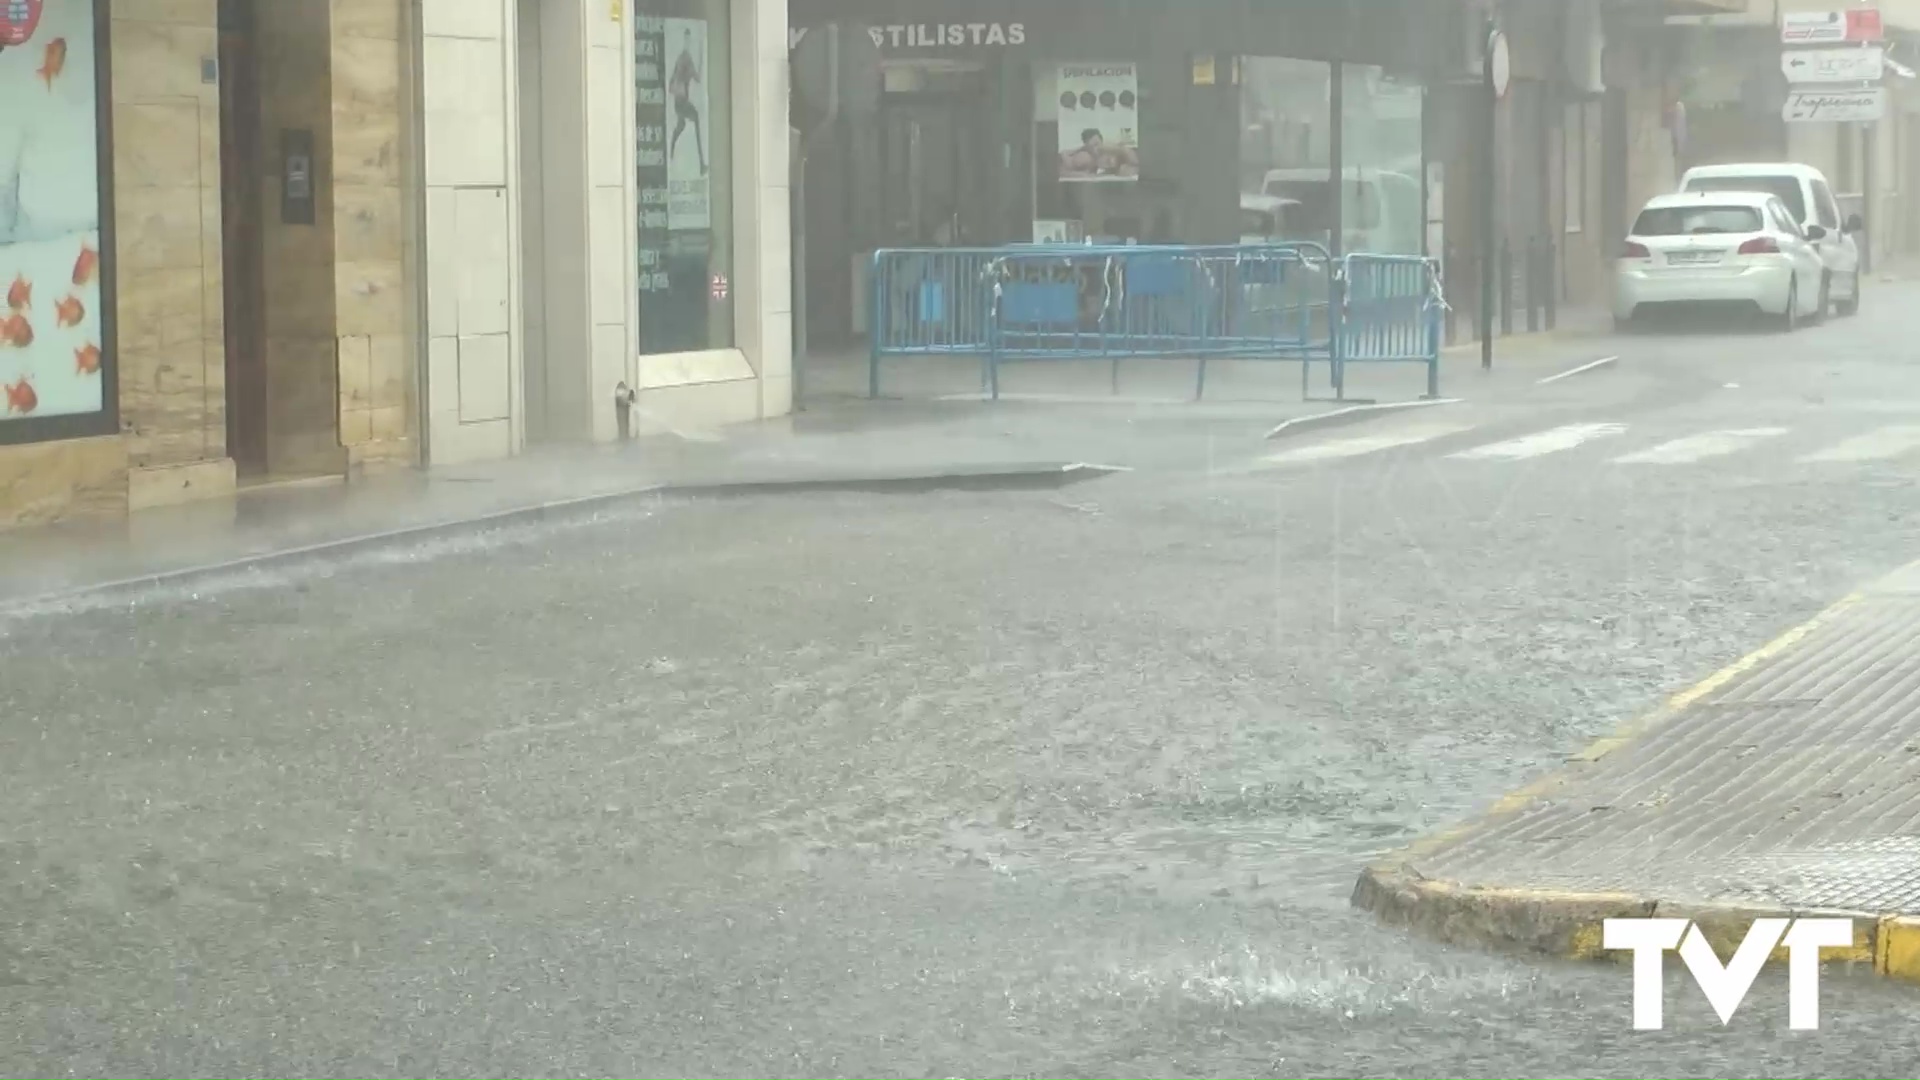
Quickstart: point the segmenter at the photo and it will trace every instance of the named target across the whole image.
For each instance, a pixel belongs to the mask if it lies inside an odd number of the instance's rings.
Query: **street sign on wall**
[[[1863,89],[1838,90],[1832,89],[1790,91],[1782,110],[1782,119],[1788,122],[1870,122],[1880,120],[1886,111],[1886,91],[1881,86]]]
[[[1787,12],[1781,14],[1781,39],[1782,44],[1807,45],[1878,42],[1883,39],[1884,29],[1879,9],[1874,7],[1858,7],[1839,10]]]
[[[1885,65],[1885,50],[1879,46],[1793,50],[1781,54],[1781,68],[1788,82],[1796,84],[1821,83],[1877,82],[1883,77]]]

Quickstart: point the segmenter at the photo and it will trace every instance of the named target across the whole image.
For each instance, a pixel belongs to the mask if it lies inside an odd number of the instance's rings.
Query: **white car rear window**
[[[1636,221],[1631,233],[1636,236],[1655,237],[1734,233],[1751,233],[1765,230],[1759,209],[1746,206],[1683,206],[1645,209]]]
[[[1809,220],[1802,185],[1796,177],[1777,175],[1749,175],[1745,176],[1697,177],[1686,184],[1686,191],[1736,191],[1759,192],[1775,195],[1786,205],[1798,221]]]

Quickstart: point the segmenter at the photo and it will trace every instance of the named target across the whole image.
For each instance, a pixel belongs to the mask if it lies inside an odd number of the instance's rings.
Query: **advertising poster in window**
[[[104,407],[99,246],[100,212],[93,0],[0,0],[0,292],[0,427],[24,419],[99,413]]]
[[[1133,64],[1060,65],[1057,76],[1059,151],[1059,180],[1072,182],[1137,180],[1139,175],[1139,110],[1137,73]]]
[[[671,231],[705,230],[710,228],[707,129],[708,104],[707,63],[707,23],[704,19],[666,18],[662,20],[668,69],[667,86],[671,128],[667,137],[666,162],[668,185],[668,226]]]
[[[669,293],[672,287],[666,258],[669,227],[668,106],[664,51],[664,19],[640,14],[633,20],[635,40],[635,111],[638,244],[638,286],[644,309],[646,296]]]

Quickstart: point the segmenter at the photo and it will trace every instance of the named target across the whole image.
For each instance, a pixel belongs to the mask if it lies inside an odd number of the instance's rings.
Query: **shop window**
[[[95,434],[112,429],[107,306],[111,295],[103,289],[101,147],[98,35],[94,0],[48,0],[43,4],[0,3],[0,125],[0,359],[0,443]]]
[[[1341,143],[1343,180],[1341,222],[1345,251],[1419,255],[1422,251],[1423,225],[1422,171],[1423,91],[1417,82],[1394,80],[1376,66],[1347,64],[1342,65]]]
[[[729,0],[636,0],[634,26],[636,169],[638,195],[638,337],[642,355],[726,348],[734,345],[734,313]]]
[[[1242,237],[1313,242],[1330,246],[1334,193],[1331,187],[1330,65],[1320,61],[1250,56],[1240,60],[1240,171],[1241,209],[1271,219],[1273,234],[1242,231]]]

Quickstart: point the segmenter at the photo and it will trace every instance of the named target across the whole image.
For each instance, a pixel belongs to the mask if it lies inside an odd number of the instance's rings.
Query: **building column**
[[[338,434],[351,470],[413,464],[418,461],[415,339],[408,283],[406,165],[403,112],[411,112],[412,95],[402,92],[408,70],[403,43],[403,0],[331,0],[332,225],[335,327],[339,368]]]
[[[217,55],[217,35],[212,10],[123,1],[113,5],[105,62],[111,64],[114,249],[115,328],[121,427],[126,434],[127,504],[131,509],[233,491],[233,464],[226,450],[219,87],[206,79],[198,58]],[[73,0],[62,0],[65,8],[91,7]]]
[[[745,240],[737,257],[741,279],[739,343],[760,380],[762,418],[784,416],[792,411],[793,278],[790,170],[788,10],[786,0],[734,0],[735,96],[736,235]]]
[[[514,295],[519,283],[518,195],[513,38],[513,12],[506,0],[420,0],[419,72],[422,110],[420,140],[425,207],[426,383],[427,460],[435,464],[505,457],[515,452],[521,441],[520,305]]]

